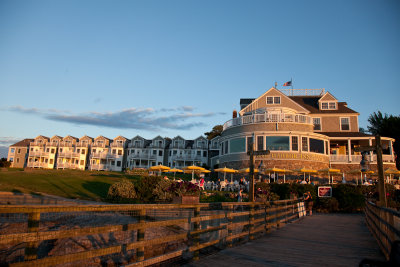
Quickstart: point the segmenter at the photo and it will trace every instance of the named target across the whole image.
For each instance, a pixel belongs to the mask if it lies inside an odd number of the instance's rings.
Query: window
[[[266,98],[267,105],[268,104],[280,104],[281,102],[280,96],[274,96],[276,97],[270,96]]]
[[[112,152],[112,154],[116,154],[116,149],[113,149]]]
[[[80,165],[84,166],[82,165],[84,165],[84,160],[80,160]]]
[[[198,150],[197,152],[197,156],[201,156],[201,151]]]
[[[153,150],[153,155],[157,155],[157,150]]]
[[[96,153],[96,149],[93,149],[93,153]]]
[[[321,110],[335,110],[337,109],[336,102],[322,102],[321,105]]]
[[[118,150],[118,155],[122,155],[122,150]]]
[[[247,137],[247,151],[250,151],[251,147],[253,144],[253,137]]]
[[[324,141],[322,140],[310,138],[309,140],[310,146],[310,152],[312,152],[324,154]]]
[[[85,154],[85,149],[82,149],[81,154],[85,155],[83,154]]]
[[[246,149],[245,142],[245,138],[238,138],[234,139],[231,139],[230,142],[230,153],[236,153],[245,152],[245,147]]]
[[[111,165],[114,166],[115,165],[115,161],[111,161]]]
[[[17,152],[19,155],[21,153],[21,149],[18,149]]]
[[[279,150],[288,151],[289,149],[289,136],[267,136],[266,139],[266,149],[269,150]]]
[[[117,161],[117,166],[120,167],[121,167],[121,161]]]
[[[19,163],[19,158],[16,158],[16,163]],[[12,161],[12,158],[10,158],[10,161]]]
[[[298,151],[298,137],[296,136],[292,136],[292,151]]]
[[[225,141],[224,144],[225,147],[224,148],[225,154],[228,154],[228,141]]]
[[[322,103],[321,104],[321,109],[325,110],[328,109],[328,103],[326,102]]]
[[[257,136],[257,150],[260,151],[264,149],[263,140],[264,140],[263,136]]]
[[[55,153],[55,149],[53,149],[55,148],[51,149],[51,153],[54,154]]]
[[[306,137],[302,137],[302,151],[308,152],[308,138]]]
[[[321,130],[321,119],[319,118],[313,118],[314,130],[319,130],[317,131]]]
[[[207,151],[203,151],[203,157],[207,157]]]
[[[329,155],[327,154],[329,154],[328,149],[328,141],[325,141],[325,154]]]
[[[13,153],[15,152],[15,149],[13,148],[11,148],[10,152]]]
[[[54,160],[52,159],[50,159],[50,164],[53,164]]]
[[[46,152],[49,153],[50,149],[48,148],[47,147]]]
[[[63,148],[61,148],[59,150],[61,154],[63,152]]]
[[[77,153],[80,153],[80,149],[77,149]]]
[[[14,160],[11,156],[10,161],[11,162],[15,161]]]
[[[342,131],[346,131],[350,130],[349,119],[350,118],[341,118],[340,121],[341,129]]]
[[[336,103],[334,102],[329,102],[329,109],[331,109],[335,110],[336,108]]]

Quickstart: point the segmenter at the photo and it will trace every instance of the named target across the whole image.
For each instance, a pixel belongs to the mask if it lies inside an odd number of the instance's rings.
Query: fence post
[[[233,245],[233,239],[231,239],[231,237],[233,233],[233,228],[232,230],[233,223],[233,219],[234,205],[228,205],[227,217],[228,225],[227,224],[228,232],[228,240],[227,245],[228,247],[232,247]]]
[[[250,204],[249,217],[249,240],[253,240],[254,238],[253,234],[252,233],[254,229],[254,206],[255,208],[254,202]]]
[[[193,236],[193,246],[196,247],[199,245],[199,234],[197,234]],[[200,206],[196,205],[195,209],[194,210],[194,216],[195,218],[200,217]],[[194,222],[193,227],[194,227],[194,231],[200,230],[200,222]],[[199,260],[199,250],[195,250],[194,252],[193,259],[194,260]]]
[[[33,212],[28,214],[28,232],[30,233],[39,231],[40,216],[40,212]],[[38,241],[34,241],[32,242],[28,242],[26,247],[25,250],[25,255],[24,260],[33,260],[37,259],[37,250],[39,242]]]
[[[144,259],[144,246],[137,248],[136,257],[137,255],[137,261],[143,261]],[[145,231],[145,229],[143,228],[139,228],[137,232],[137,242],[144,241]],[[140,209],[139,212],[139,223],[145,223],[146,214],[146,210],[144,209]]]

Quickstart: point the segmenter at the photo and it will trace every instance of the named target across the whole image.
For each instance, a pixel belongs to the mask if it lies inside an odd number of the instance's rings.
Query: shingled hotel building
[[[278,168],[295,169],[304,167],[318,170],[329,167],[338,168],[344,171],[358,168],[361,160],[361,154],[354,151],[357,146],[375,145],[375,137],[359,132],[358,117],[359,113],[348,107],[346,102],[340,102],[330,93],[322,89],[289,89],[279,90],[273,87],[256,99],[241,99],[239,116],[224,123],[222,134],[219,139],[220,149],[220,156],[211,160],[223,166],[239,169],[249,166],[249,157],[246,153],[253,138],[255,142],[255,150],[270,150],[270,155],[256,156],[256,166],[260,166],[261,160],[265,168],[277,167]],[[393,151],[393,138],[382,137],[384,167],[395,167],[395,159]],[[377,170],[376,156],[372,151],[369,155],[370,166],[372,170]]]
[[[256,156],[256,166],[262,163],[265,168],[274,167],[292,169],[303,167],[317,169],[332,167],[346,171],[360,167],[361,154],[353,150],[359,146],[375,145],[374,136],[359,132],[358,118],[359,113],[348,107],[346,102],[340,102],[330,93],[322,89],[289,89],[279,90],[273,87],[256,99],[241,99],[239,116],[224,123],[222,135],[209,141],[202,136],[193,140],[187,140],[179,136],[172,139],[158,136],[149,140],[139,136],[129,139],[119,136],[112,140],[102,136],[95,138],[85,136],[79,139],[71,136],[63,137],[55,136],[51,138],[39,136],[33,140],[27,139],[10,146],[8,155],[13,167],[52,168],[64,168],[120,171],[127,168],[145,168],[160,164],[179,168],[190,165],[208,165],[212,168],[217,165],[238,169],[249,166],[249,158],[246,153],[253,137],[256,150],[271,150],[270,155]],[[392,138],[382,137],[384,168],[395,167],[395,161]],[[372,151],[369,155],[370,169],[376,170],[376,156]]]

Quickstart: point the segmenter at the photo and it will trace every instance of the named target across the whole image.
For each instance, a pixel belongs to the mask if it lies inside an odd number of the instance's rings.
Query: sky
[[[102,135],[112,139],[120,135],[130,139],[139,134],[149,140],[159,135],[172,138],[179,135],[187,139],[194,139],[231,118],[233,109],[239,109],[239,98],[256,98],[272,87],[276,81],[280,90],[285,82],[293,79],[293,88],[306,89],[324,88],[359,113],[359,127],[367,128],[369,115],[377,111],[398,116],[400,95],[398,84],[400,69],[400,2],[396,0],[325,0],[240,1],[148,0],[144,1],[60,0],[0,0],[0,157],[6,156],[8,146],[20,140],[38,136],[71,135],[79,138],[85,135],[95,137]]]

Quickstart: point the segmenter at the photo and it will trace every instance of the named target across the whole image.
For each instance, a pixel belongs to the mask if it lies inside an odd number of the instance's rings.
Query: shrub
[[[124,179],[119,182],[115,183],[114,184],[110,186],[109,191],[108,189],[107,199],[113,202],[122,202],[130,200],[133,200],[136,196],[135,188],[133,184],[128,180]]]
[[[198,196],[200,193],[200,188],[196,185],[190,182],[183,181],[181,182],[175,182],[171,183],[168,189],[167,189],[171,194],[175,196],[190,195],[194,195]]]
[[[340,185],[336,185],[333,189],[333,196],[337,199],[339,203],[339,207],[341,211],[348,212],[360,211],[365,205],[365,198],[361,189],[361,188],[353,185],[343,184],[338,184]]]
[[[317,202],[316,208],[318,212],[330,212],[328,213],[334,212],[338,212],[339,210],[339,203],[336,198],[332,197],[328,197],[330,198],[319,198]]]
[[[172,199],[172,195],[168,191],[171,181],[163,178],[159,176],[142,176],[136,185],[138,198],[142,203],[147,203],[164,202],[168,201]]]

